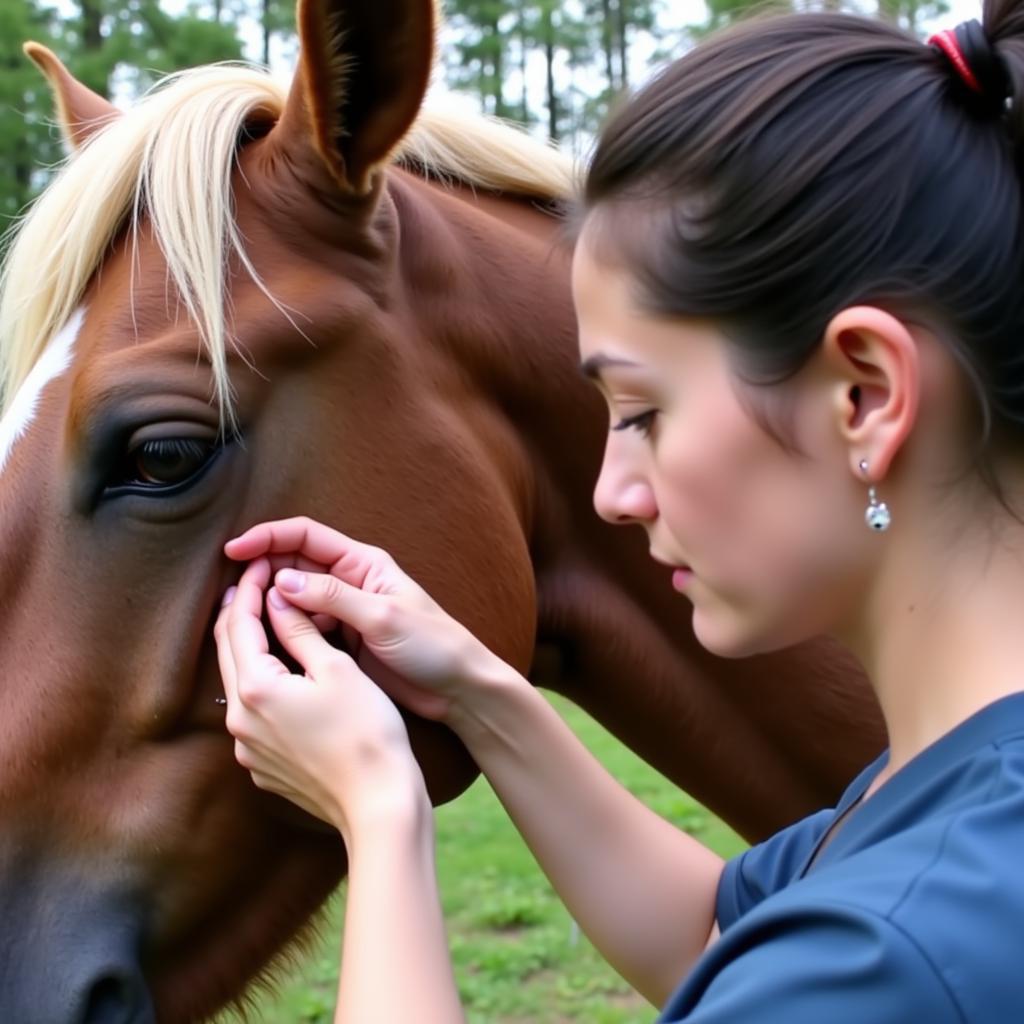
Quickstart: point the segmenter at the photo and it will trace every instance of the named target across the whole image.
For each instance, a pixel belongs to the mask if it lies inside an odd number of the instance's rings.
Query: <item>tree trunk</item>
[[[918,35],[918,13],[919,5],[918,0],[907,0],[906,5],[906,19],[905,28],[914,35]]]
[[[542,16],[542,26],[546,67],[546,84],[548,115],[548,135],[551,140],[557,142],[559,137],[558,101],[555,86],[553,67],[555,56],[555,45],[552,9],[549,3],[545,3]]]
[[[103,12],[102,0],[79,0],[81,12],[81,53],[87,57],[98,53],[103,47],[104,40],[102,32]],[[95,71],[86,79],[86,84],[105,97],[110,97],[109,80],[101,75],[101,71]]]
[[[507,117],[508,111],[505,105],[504,92],[504,55],[505,45],[500,34],[498,20],[496,16],[487,26],[492,35],[494,42],[492,71],[493,69],[493,111],[496,116]]]
[[[87,52],[92,53],[99,50],[102,45],[102,9],[100,0],[80,0],[82,24],[82,48]]]
[[[262,31],[262,62],[265,66],[269,66],[270,62],[270,44],[272,31],[271,28],[270,5],[273,0],[262,0],[262,15],[261,19]]]
[[[32,154],[29,150],[23,137],[18,143],[13,170],[13,174],[17,187],[16,207],[20,211],[29,201],[32,191]]]
[[[614,61],[613,30],[613,19],[612,0],[601,0],[602,20],[601,35],[603,52],[605,59],[605,69],[609,91],[615,92],[618,87],[615,72]]]
[[[627,16],[626,7],[628,0],[617,0],[617,40],[619,51],[619,67],[620,71],[619,86],[624,89],[628,86],[629,79],[628,72],[627,31]]]
[[[519,66],[522,82],[520,120],[525,125],[529,124],[530,118],[527,84],[527,74],[529,49],[528,42],[528,31],[525,13],[525,1],[521,0],[519,7],[519,41],[520,45]]]

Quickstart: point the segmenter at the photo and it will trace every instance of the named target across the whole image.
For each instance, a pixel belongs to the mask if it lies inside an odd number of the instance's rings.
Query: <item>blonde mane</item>
[[[171,75],[134,107],[100,131],[68,161],[16,229],[0,277],[0,415],[5,411],[48,343],[72,315],[114,238],[127,225],[134,232],[145,213],[167,263],[169,274],[210,356],[216,399],[226,423],[232,418],[225,324],[226,266],[235,257],[274,303],[279,305],[255,272],[234,222],[231,184],[239,136],[248,123],[277,119],[284,107],[287,91],[264,71],[248,66],[216,65]],[[557,150],[495,120],[425,109],[394,155],[394,160],[443,180],[451,179],[486,190],[530,195],[549,200],[569,197],[576,186],[571,162]]]

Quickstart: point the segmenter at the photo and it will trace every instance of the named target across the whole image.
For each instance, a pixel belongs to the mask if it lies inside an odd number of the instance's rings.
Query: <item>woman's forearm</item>
[[[425,796],[412,813],[382,814],[378,821],[355,829],[348,839],[349,876],[339,988],[335,1024],[395,1024],[409,1020],[422,1024],[463,1024],[464,1017],[453,975],[436,881],[432,816]]]
[[[505,665],[490,665],[481,670],[481,684],[474,692],[470,709],[459,708],[451,723],[467,746],[562,899],[588,937],[620,974],[655,1005],[661,1005],[706,946],[713,926],[715,898],[723,860],[647,808],[615,780],[580,743],[543,696]]]

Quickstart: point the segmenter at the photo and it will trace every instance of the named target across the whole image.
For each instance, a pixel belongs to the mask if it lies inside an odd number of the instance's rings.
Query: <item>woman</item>
[[[305,519],[259,525],[228,544],[229,557],[251,562],[218,622],[217,637],[238,759],[260,785],[282,794],[341,829],[351,866],[338,1021],[462,1020],[435,889],[430,808],[395,705],[317,632],[310,615],[340,619],[390,671],[389,695],[416,713],[447,723],[466,743],[573,915],[614,967],[662,1011],[662,1022],[1005,1022],[1024,1014],[1024,881],[1017,867],[1024,845],[1024,504],[1024,238],[1019,170],[1024,149],[1024,3],[993,0],[983,18],[922,44],[889,25],[835,15],[800,15],[749,23],[706,42],[672,66],[616,114],[602,136],[588,178],[573,275],[583,367],[607,400],[612,423],[594,504],[606,520],[645,527],[653,557],[674,567],[673,584],[703,646],[729,658],[777,648],[831,631],[863,660],[883,709],[891,747],[853,782],[842,800],[727,864],[640,805],[594,762],[530,685],[451,619],[384,554]],[[270,655],[260,618],[265,594],[271,627],[308,674],[293,677]],[[325,571],[271,570],[268,554]]]

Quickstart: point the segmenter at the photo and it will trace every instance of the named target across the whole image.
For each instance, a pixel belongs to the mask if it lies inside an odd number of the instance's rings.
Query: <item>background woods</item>
[[[514,120],[578,153],[585,149],[615,95],[644,77],[653,63],[682,51],[697,36],[765,4],[765,0],[527,0],[446,0],[447,23],[439,68],[440,83],[488,113]],[[51,124],[51,98],[40,75],[20,51],[24,40],[35,39],[50,45],[82,81],[119,103],[128,103],[164,73],[211,61],[248,58],[287,72],[295,52],[293,0],[0,0],[0,230],[5,229],[42,186],[61,156],[58,134]],[[945,0],[866,0],[871,9],[916,31],[946,10]],[[855,8],[859,0],[815,0],[814,6],[835,9]],[[768,0],[775,8],[792,6],[792,0]]]

